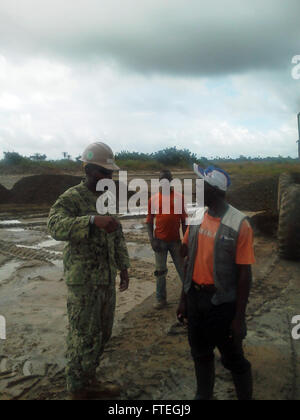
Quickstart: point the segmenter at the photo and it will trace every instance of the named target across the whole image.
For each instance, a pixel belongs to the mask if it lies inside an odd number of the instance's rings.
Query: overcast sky
[[[0,0],[0,159],[5,151],[15,151],[27,156],[36,153],[44,153],[50,158],[60,158],[65,151],[77,157],[88,143],[98,140],[106,142],[117,152],[123,150],[150,152],[169,147],[187,148],[201,156],[275,156],[279,155],[296,157],[298,136],[296,115],[300,110],[300,80],[292,79],[292,58],[300,53],[300,0],[294,0],[70,0]]]

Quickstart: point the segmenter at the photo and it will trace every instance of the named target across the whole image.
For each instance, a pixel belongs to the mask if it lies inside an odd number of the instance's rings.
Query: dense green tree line
[[[195,162],[204,165],[213,163],[217,164],[226,163],[238,163],[242,164],[248,162],[290,163],[294,163],[299,160],[295,158],[278,156],[276,157],[247,157],[242,155],[238,158],[226,157],[199,157],[187,149],[177,149],[175,146],[151,153],[142,153],[138,152],[122,151],[116,154],[117,161],[124,164],[129,163],[133,164],[137,162],[141,164],[144,162],[174,167],[179,166],[183,167],[188,166]],[[79,156],[73,160],[70,155],[65,152],[61,154],[64,158],[56,160],[47,160],[47,156],[43,154],[37,153],[29,157],[23,156],[16,152],[4,152],[4,158],[0,162],[1,166],[31,166],[35,164],[43,164],[47,165],[47,163],[62,165],[75,166],[80,164]]]

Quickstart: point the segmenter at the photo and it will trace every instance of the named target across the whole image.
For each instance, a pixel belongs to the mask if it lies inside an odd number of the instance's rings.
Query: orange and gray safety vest
[[[226,302],[235,302],[237,295],[238,268],[236,262],[236,255],[238,238],[242,223],[247,217],[246,215],[229,205],[228,209],[222,219],[218,230],[215,237],[214,252],[214,283],[217,290],[212,299],[212,304],[219,305]],[[188,254],[188,262],[184,284],[184,291],[187,294],[192,284],[195,258],[197,254],[199,229],[201,224],[196,225],[190,225],[189,231]]]

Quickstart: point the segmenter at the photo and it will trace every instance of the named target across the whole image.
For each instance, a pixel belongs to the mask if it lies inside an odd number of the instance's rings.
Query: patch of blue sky
[[[239,92],[234,86],[230,77],[223,77],[221,78],[213,78],[207,79],[206,83],[205,84],[206,88],[211,92],[215,94],[218,94],[227,97],[235,97],[239,96]]]
[[[232,119],[232,120],[236,125],[248,128],[250,130],[254,129],[257,130],[264,132],[275,129],[278,125],[278,120],[275,119],[271,117],[269,118],[265,115],[261,116],[260,116],[240,118]]]

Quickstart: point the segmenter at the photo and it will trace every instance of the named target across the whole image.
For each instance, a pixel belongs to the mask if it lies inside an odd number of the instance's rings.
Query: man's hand
[[[179,305],[176,313],[178,321],[183,324],[187,324],[187,302],[186,295],[183,293],[182,293]]]
[[[110,233],[114,232],[119,229],[120,225],[120,223],[114,218],[110,216],[95,216],[94,223],[99,229],[103,229],[104,230],[108,233]]]
[[[246,323],[245,318],[235,318],[232,322],[230,330],[231,330],[231,338],[238,341],[241,341],[246,338],[247,332]]]
[[[129,285],[129,280],[128,271],[129,270],[125,269],[120,272],[120,277],[121,281],[120,282],[120,286],[119,290],[122,292],[123,292],[128,289]]]
[[[239,273],[237,295],[236,314],[234,319],[231,325],[231,336],[236,342],[243,340],[246,336],[247,332],[246,323],[246,309],[248,301],[252,280],[252,271],[250,265],[238,265]]]
[[[154,252],[160,252],[161,250],[160,241],[158,239],[154,238],[151,241],[151,245]]]
[[[188,246],[186,244],[182,244],[181,246],[180,253],[181,257],[184,258],[188,256]]]

